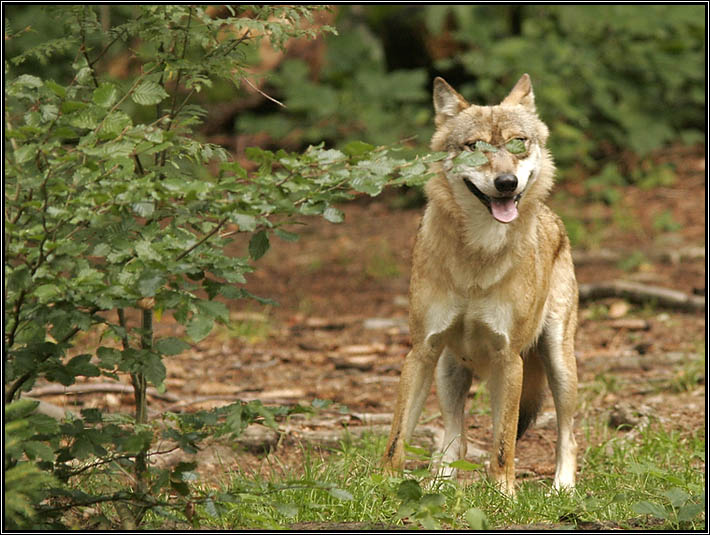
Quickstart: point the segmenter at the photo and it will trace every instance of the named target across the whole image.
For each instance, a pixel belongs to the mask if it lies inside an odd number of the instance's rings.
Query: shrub
[[[671,143],[696,143],[704,140],[705,12],[701,5],[587,5],[581,6],[529,5],[431,6],[373,6],[341,7],[338,38],[329,38],[326,60],[314,83],[311,72],[300,59],[284,64],[273,79],[271,88],[289,107],[288,113],[250,115],[238,121],[240,131],[268,130],[276,139],[284,132],[301,132],[301,142],[327,137],[345,144],[353,137],[372,139],[401,139],[416,135],[419,146],[426,145],[431,134],[430,87],[434,75],[443,75],[473,103],[490,104],[500,101],[524,71],[532,76],[539,111],[551,130],[550,146],[563,176],[574,169],[594,173],[625,150],[643,157],[653,150]],[[312,86],[311,98],[300,89]],[[303,122],[312,126],[298,130]],[[638,180],[627,172],[627,180]]]
[[[274,411],[257,404],[238,403],[215,412],[167,417],[165,422],[147,422],[146,385],[164,389],[165,356],[180,353],[209,334],[215,323],[229,320],[225,300],[253,298],[242,286],[246,274],[268,249],[273,234],[289,241],[299,237],[287,228],[300,216],[320,215],[336,223],[343,217],[334,204],[360,191],[376,196],[386,184],[422,182],[426,160],[395,159],[389,149],[357,142],[336,151],[317,144],[300,153],[248,150],[256,169],[248,171],[219,146],[198,140],[194,132],[206,112],[191,99],[219,79],[239,86],[259,40],[268,37],[273,46],[282,47],[288,38],[310,37],[332,28],[303,26],[314,8],[279,6],[227,8],[222,12],[201,6],[145,5],[118,8],[112,25],[103,6],[31,6],[39,27],[53,25],[44,41],[13,21],[27,15],[24,7],[15,6],[7,12],[6,37],[18,53],[6,60],[5,229],[5,409],[19,415],[6,425],[6,435],[22,440],[6,451],[5,468],[11,493],[9,523],[20,528],[65,526],[62,513],[77,506],[112,502],[123,527],[137,527],[148,509],[169,508],[188,499],[191,466],[181,465],[171,470],[153,470],[147,462],[158,434],[191,453],[208,433],[239,433],[249,421],[274,422]],[[116,380],[129,375],[135,391],[136,417],[108,415],[87,409],[52,427],[35,413],[36,405],[16,400],[39,379],[69,386],[80,377],[105,377]],[[169,314],[185,327],[184,337],[155,337],[154,323]],[[111,77],[104,59],[116,50],[126,55],[131,65],[125,78]],[[250,233],[248,256],[229,256],[227,248],[239,233]],[[74,351],[77,335],[93,329],[98,335],[98,344]],[[50,64],[56,59],[72,58],[70,66],[49,68],[52,77],[38,74],[35,62]],[[105,474],[87,488],[77,483],[90,474]],[[30,49],[12,42],[28,36],[39,42]]]

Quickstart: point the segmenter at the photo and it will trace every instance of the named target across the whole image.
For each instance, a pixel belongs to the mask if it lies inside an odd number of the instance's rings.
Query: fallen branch
[[[178,409],[182,409],[191,405],[197,404],[209,401],[238,401],[242,400],[242,397],[235,395],[214,395],[212,396],[205,396],[179,401],[161,410],[160,413],[174,412]]]
[[[64,420],[68,417],[73,418],[77,417],[73,411],[64,408],[57,405],[23,395],[21,398],[39,402],[37,409],[36,408],[37,413],[45,415],[60,421]]]
[[[675,264],[688,261],[704,260],[706,252],[704,247],[689,246],[681,249],[655,252],[650,252],[646,255],[650,261],[661,262]],[[615,263],[620,261],[629,256],[629,252],[609,249],[600,249],[590,251],[578,250],[574,250],[572,254],[575,265],[581,265],[601,263]]]
[[[608,298],[622,298],[636,304],[645,304],[651,302],[657,306],[689,312],[701,312],[705,310],[706,303],[704,297],[685,294],[679,291],[661,287],[619,280],[596,284],[579,284],[579,301],[587,301]]]
[[[115,393],[134,394],[134,389],[132,385],[128,385],[117,383],[89,383],[85,384],[77,384],[69,386],[57,385],[49,385],[36,388],[25,394],[30,397],[37,397],[53,395],[81,394],[94,393]],[[161,393],[152,387],[147,388],[147,394],[153,397],[167,401],[176,402],[180,400],[180,397],[167,393]]]

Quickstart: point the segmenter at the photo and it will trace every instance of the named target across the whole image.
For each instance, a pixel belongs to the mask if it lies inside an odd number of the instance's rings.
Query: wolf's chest
[[[497,295],[491,295],[486,298],[470,301],[466,305],[461,311],[454,328],[450,331],[446,343],[447,347],[455,354],[460,361],[470,368],[481,378],[487,377],[490,371],[491,365],[496,361],[496,356],[508,350],[513,332],[513,318],[514,312],[512,304],[508,301],[502,300]]]
[[[459,301],[456,313],[451,318],[451,327],[446,330],[444,344],[465,366],[469,368],[480,378],[484,379],[494,372],[497,363],[512,351],[519,353],[531,345],[542,326],[544,313],[534,313],[535,306],[525,314],[519,305],[521,300],[516,298],[502,289],[498,291],[494,289],[481,297]]]

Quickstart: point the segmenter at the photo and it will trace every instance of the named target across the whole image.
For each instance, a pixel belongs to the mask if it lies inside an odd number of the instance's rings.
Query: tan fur
[[[544,393],[545,377],[551,387],[558,417],[558,439],[555,487],[573,487],[576,467],[576,446],[572,429],[577,389],[574,341],[577,319],[577,290],[569,243],[562,221],[543,204],[553,183],[554,165],[545,145],[549,131],[537,116],[529,77],[525,74],[499,106],[471,106],[440,77],[434,81],[434,101],[437,129],[432,139],[432,150],[449,152],[449,157],[435,167],[436,174],[426,186],[428,203],[415,244],[410,289],[410,325],[412,348],[403,366],[392,428],[383,461],[388,468],[401,469],[404,463],[404,443],[410,439],[435,375],[445,430],[439,473],[444,476],[456,474],[447,464],[466,455],[464,407],[473,374],[488,381],[491,396],[494,434],[488,473],[504,492],[514,494],[514,455],[520,414],[520,433],[534,418]],[[494,219],[493,213],[464,183],[467,179],[490,198],[500,196],[493,181],[505,172],[518,176],[520,195],[516,219],[506,224]],[[453,167],[453,158],[475,141],[484,141],[500,149],[488,155],[488,164],[461,172]],[[502,147],[512,138],[525,139],[527,151],[523,156],[510,153]]]

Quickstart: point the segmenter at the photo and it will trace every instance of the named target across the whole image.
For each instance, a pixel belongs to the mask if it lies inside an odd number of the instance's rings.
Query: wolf
[[[501,491],[509,495],[515,494],[514,459],[516,441],[536,417],[549,384],[557,415],[556,467],[553,488],[571,488],[575,485],[577,447],[573,430],[577,396],[577,375],[574,351],[578,295],[569,240],[561,220],[544,203],[553,184],[555,166],[546,145],[549,131],[537,114],[530,77],[525,73],[498,106],[471,105],[441,77],[434,80],[433,97],[436,129],[431,142],[432,150],[446,153],[446,157],[433,165],[434,176],[425,184],[427,203],[414,246],[410,290],[409,324],[412,346],[403,363],[391,430],[382,463],[392,472],[404,468],[406,442],[410,440],[435,376],[445,435],[439,449],[437,472],[441,477],[454,477],[457,471],[448,465],[465,457],[467,449],[464,409],[473,376],[488,381],[492,409],[493,435],[488,474]]]

